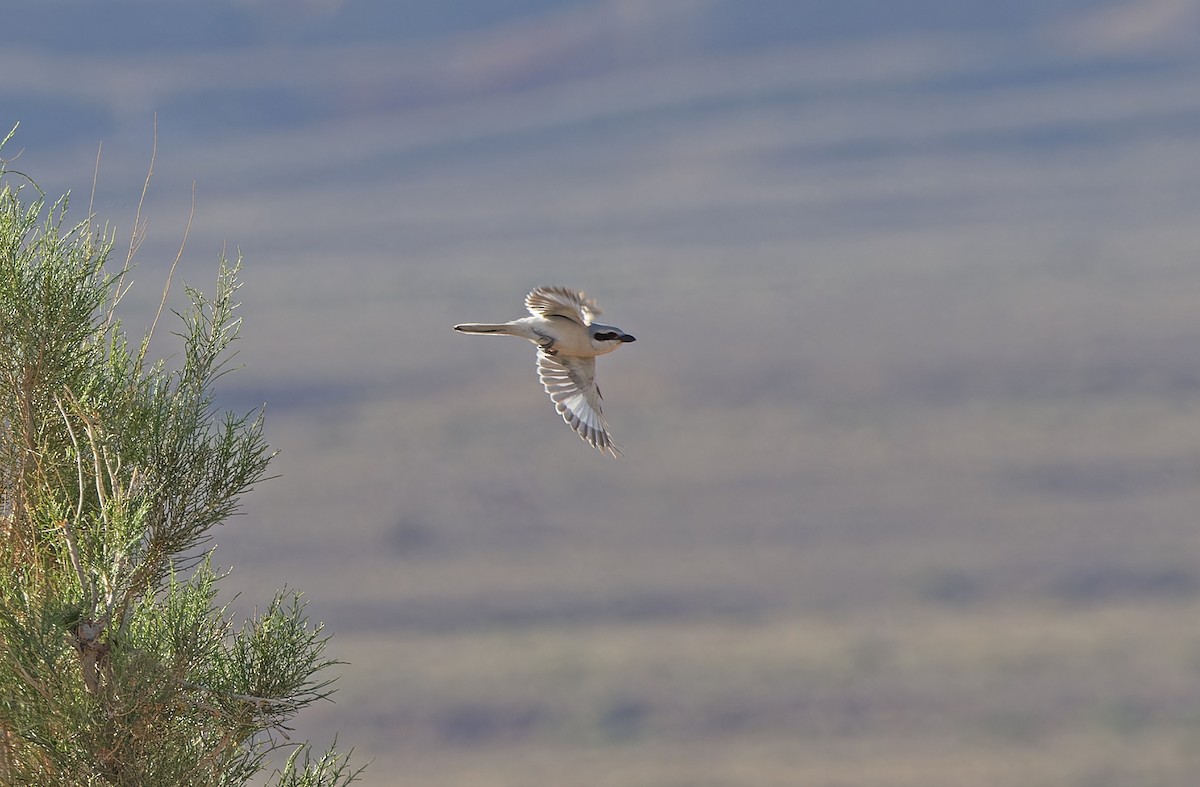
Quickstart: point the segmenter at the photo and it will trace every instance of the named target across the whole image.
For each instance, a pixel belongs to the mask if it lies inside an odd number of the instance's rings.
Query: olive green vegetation
[[[217,600],[221,575],[211,565],[210,530],[237,512],[242,495],[265,477],[272,455],[264,440],[261,413],[220,412],[214,405],[214,383],[227,371],[240,321],[235,312],[239,265],[222,258],[213,296],[187,288],[187,306],[178,312],[179,368],[147,360],[152,329],[132,344],[116,316],[130,262],[113,265],[114,235],[94,230],[91,218],[68,224],[68,198],[50,203],[30,178],[0,169],[0,564],[0,783],[18,785],[240,785],[259,778],[279,758],[271,778],[281,785],[345,785],[357,777],[344,755],[289,742],[283,734],[297,713],[332,693],[326,635],[309,620],[298,592],[279,591],[263,609],[239,624]]]

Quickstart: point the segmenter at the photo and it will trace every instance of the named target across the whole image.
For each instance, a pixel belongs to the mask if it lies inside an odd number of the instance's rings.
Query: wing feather
[[[619,448],[612,439],[602,413],[600,393],[594,378],[595,362],[593,358],[583,358],[554,356],[539,350],[537,354],[539,377],[546,391],[554,403],[557,411],[581,438],[599,450],[616,456],[620,454]]]
[[[593,299],[588,298],[584,292],[562,287],[537,287],[526,296],[525,303],[528,310],[532,315],[545,317],[558,316],[565,317],[583,325],[591,325],[595,317],[603,313]]]

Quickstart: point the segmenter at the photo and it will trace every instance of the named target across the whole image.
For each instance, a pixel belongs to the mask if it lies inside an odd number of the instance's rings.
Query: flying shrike
[[[526,296],[525,304],[531,316],[499,324],[459,324],[453,328],[462,333],[511,335],[526,338],[538,346],[537,361],[540,380],[562,417],[586,441],[599,450],[616,456],[620,453],[609,433],[602,412],[600,391],[595,382],[595,357],[613,351],[622,344],[635,341],[635,337],[615,327],[594,322],[594,318],[603,312],[584,292],[561,287],[537,287]]]

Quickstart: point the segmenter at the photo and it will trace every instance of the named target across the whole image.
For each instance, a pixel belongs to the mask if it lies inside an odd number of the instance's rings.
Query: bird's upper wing
[[[596,316],[602,313],[595,301],[587,297],[584,292],[562,287],[537,287],[526,296],[525,303],[528,311],[535,316],[539,315],[544,317],[559,316],[567,318],[584,325],[590,325]]]
[[[620,452],[610,435],[602,413],[600,392],[595,382],[595,358],[586,358],[555,356],[539,350],[537,354],[539,377],[546,391],[554,402],[557,410],[568,424],[586,441],[599,450],[617,456]]]

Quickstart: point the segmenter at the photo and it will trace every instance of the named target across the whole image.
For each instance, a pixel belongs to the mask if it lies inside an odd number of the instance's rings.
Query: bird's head
[[[611,352],[623,344],[635,341],[635,337],[625,333],[614,326],[598,324],[593,324],[588,327],[590,340],[593,349],[599,354]]]

